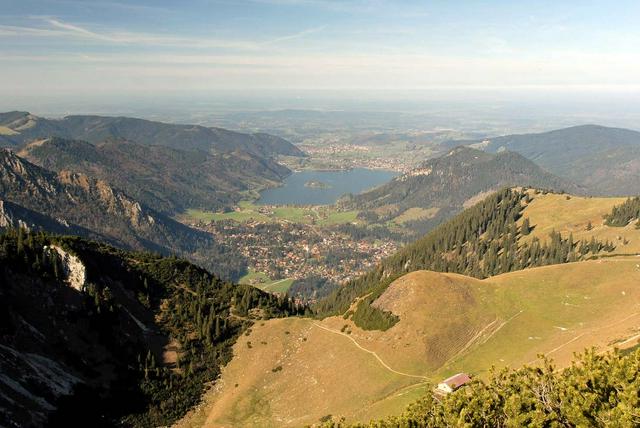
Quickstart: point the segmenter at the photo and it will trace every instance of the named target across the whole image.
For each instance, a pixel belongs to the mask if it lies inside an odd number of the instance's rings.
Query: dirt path
[[[460,356],[468,349],[477,342],[477,344],[477,345],[481,345],[485,343],[490,339],[501,329],[507,324],[522,313],[524,311],[520,309],[520,311],[502,323],[486,337],[482,338],[485,332],[498,322],[498,319],[496,319],[487,325],[483,328],[466,343],[463,348],[447,360],[443,365],[444,367],[456,358]],[[478,342],[478,339],[483,339]]]
[[[520,310],[520,311],[501,324],[497,329],[490,333],[490,335],[481,343],[485,343],[492,337],[507,324],[517,317],[518,316],[523,313],[523,310]]]
[[[636,316],[640,315],[637,311],[636,313],[631,314],[624,318],[607,325],[585,331],[566,342],[549,351],[544,354],[549,355],[558,351],[568,345],[576,341],[584,336],[592,335],[600,331],[608,329],[624,322]],[[630,343],[639,338],[640,338],[640,334],[637,334],[619,343],[615,343],[612,345],[606,346],[598,353],[603,353],[608,351],[616,347],[624,346]],[[528,362],[527,364],[531,364],[537,361],[537,359]]]
[[[633,342],[634,341],[638,339],[640,339],[640,334],[638,334],[633,336],[618,344],[616,345],[621,346],[623,346]]]
[[[357,347],[363,351],[373,355],[378,361],[381,365],[389,371],[399,375],[408,377],[417,378],[425,380],[429,380],[429,378],[425,376],[417,375],[410,374],[398,371],[392,368],[381,359],[376,352],[367,349],[363,347],[351,336],[345,333],[323,326],[318,323],[314,322],[313,325],[319,328],[335,334],[337,334],[345,337],[352,341]]]
[[[285,278],[271,283],[266,286],[261,290],[265,291],[270,292],[272,287],[277,285],[281,283],[289,280],[291,278]]]
[[[579,339],[585,335],[587,333],[583,333],[579,335],[553,349],[545,353],[545,355],[549,355],[556,352],[561,349]],[[535,361],[537,360],[532,360]]]

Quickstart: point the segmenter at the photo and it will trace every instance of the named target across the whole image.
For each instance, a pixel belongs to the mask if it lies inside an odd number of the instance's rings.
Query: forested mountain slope
[[[69,235],[90,236],[100,240],[107,240],[109,239],[97,233],[73,224],[71,224],[61,219],[57,219],[23,207],[12,202],[0,199],[0,230],[12,228],[23,228],[27,230],[40,231],[48,231],[52,233]]]
[[[596,125],[583,125],[541,133],[503,136],[474,141],[450,141],[449,146],[464,144],[480,148],[489,152],[512,151],[519,153],[551,172],[585,186],[590,192],[605,195],[636,194],[640,177],[640,132],[626,129],[605,127]]]
[[[105,245],[69,237],[59,237],[14,230],[0,237],[0,356],[0,425],[24,427],[49,425],[108,426],[120,425],[147,426],[168,425],[198,402],[206,383],[216,378],[221,365],[231,358],[230,348],[238,336],[257,319],[297,314],[300,309],[291,302],[250,287],[223,282],[206,271],[183,260],[123,251]]]
[[[90,231],[89,237],[101,237],[109,242],[128,249],[146,249],[166,254],[179,253],[196,260],[226,277],[238,277],[245,268],[241,258],[228,252],[223,243],[216,243],[209,234],[189,228],[158,212],[145,206],[104,181],[94,179],[85,175],[67,171],[56,173],[34,165],[6,149],[0,149],[0,198],[73,226],[72,232]]]
[[[366,328],[389,328],[395,321],[393,317],[389,317],[369,305],[386,287],[392,280],[406,273],[424,269],[442,272],[453,272],[481,278],[534,266],[571,262],[600,253],[614,250],[616,245],[609,240],[576,239],[570,234],[562,234],[552,229],[545,236],[529,238],[533,226],[535,230],[544,226],[521,219],[527,206],[539,196],[542,192],[511,189],[505,189],[491,195],[481,202],[439,226],[417,241],[408,245],[392,256],[382,261],[375,270],[339,288],[317,305],[319,312],[333,315],[344,313],[356,298],[367,295],[353,315],[355,323]]]
[[[57,172],[67,170],[85,174],[108,182],[124,191],[129,195],[155,210],[173,215],[189,208],[214,210],[237,203],[242,196],[241,192],[277,184],[291,172],[268,157],[264,158],[248,152],[218,153],[205,153],[175,149],[165,146],[140,144],[122,140],[110,140],[94,144],[83,141],[58,138],[49,138],[31,143],[18,152],[19,155],[40,166]]]
[[[405,226],[424,232],[460,211],[466,206],[503,187],[526,186],[576,193],[580,193],[582,189],[568,180],[562,179],[545,171],[531,161],[516,153],[510,152],[492,154],[460,145],[441,157],[426,161],[418,167],[392,180],[388,183],[362,194],[343,199],[341,203],[350,208],[365,210],[362,216],[374,221],[384,221],[391,220],[405,213],[411,213],[416,219],[405,222]]]
[[[0,137],[2,145],[18,148],[30,141],[56,136],[64,138],[84,140],[93,143],[99,143],[109,139],[122,139],[146,145],[161,145],[181,150],[202,151],[214,153],[231,153],[238,150],[251,153],[263,157],[271,157],[278,154],[294,156],[303,156],[302,152],[286,140],[267,134],[245,134],[218,128],[211,128],[193,125],[177,125],[125,117],[81,116],[69,116],[57,120],[38,117],[27,112],[0,113],[0,126],[7,130]]]

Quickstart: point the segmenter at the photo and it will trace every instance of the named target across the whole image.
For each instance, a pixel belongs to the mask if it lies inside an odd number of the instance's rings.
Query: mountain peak
[[[23,176],[31,173],[33,168],[38,168],[38,167],[18,156],[13,150],[5,148],[0,148],[0,170],[4,171],[5,174],[10,173],[16,176]]]
[[[495,137],[482,140],[460,142],[456,141],[449,142],[450,146],[462,143],[474,146],[480,146],[488,152],[495,153],[507,150],[521,154],[552,173],[583,185],[592,193],[612,195],[633,194],[637,192],[638,161],[640,157],[640,132],[628,129],[610,127],[594,124],[585,124],[541,133],[518,134]]]
[[[367,215],[380,221],[391,221],[411,209],[416,213],[416,209],[422,210],[423,218],[415,222],[415,231],[421,233],[436,225],[454,213],[461,211],[469,202],[480,195],[485,195],[505,187],[521,186],[568,191],[580,194],[581,188],[570,182],[545,171],[533,162],[517,153],[506,151],[497,154],[489,153],[471,147],[459,146],[450,150],[441,157],[427,160],[415,168],[384,185],[343,201],[347,207],[363,211]]]

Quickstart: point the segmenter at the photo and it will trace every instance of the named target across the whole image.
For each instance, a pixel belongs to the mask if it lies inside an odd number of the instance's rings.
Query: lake
[[[357,168],[352,170],[340,171],[317,171],[307,170],[293,173],[285,179],[281,187],[267,189],[261,192],[257,204],[270,205],[325,205],[335,203],[339,197],[347,193],[357,194],[387,182],[399,174],[393,171]]]

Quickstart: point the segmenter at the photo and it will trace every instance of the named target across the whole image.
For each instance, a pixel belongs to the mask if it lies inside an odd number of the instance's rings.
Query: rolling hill
[[[270,158],[264,158],[248,152],[216,153],[204,153],[182,150],[156,145],[146,145],[120,140],[110,140],[95,144],[83,141],[58,138],[48,138],[30,143],[18,152],[20,156],[44,168],[55,171],[69,170],[107,181],[146,205],[158,211],[172,215],[194,208],[217,210],[238,202],[244,192],[277,184],[291,172]]]
[[[92,143],[98,143],[111,139],[132,141],[144,145],[159,145],[181,150],[200,151],[215,153],[232,153],[236,151],[248,152],[264,158],[272,157],[276,155],[305,156],[302,152],[286,140],[267,134],[245,134],[218,128],[214,128],[192,125],[178,125],[124,117],[82,116],[69,116],[57,120],[38,117],[27,112],[14,112],[0,113],[0,124],[5,130],[0,136],[2,145],[18,149],[30,141],[51,137],[83,140]]]
[[[218,426],[300,426],[329,421],[361,422],[394,414],[429,391],[435,382],[461,370],[481,378],[489,377],[491,366],[516,368],[537,363],[537,355],[544,352],[561,367],[569,366],[575,353],[596,345],[598,352],[614,348],[633,348],[640,343],[640,288],[635,286],[640,280],[640,230],[635,227],[636,218],[623,227],[608,226],[604,218],[626,201],[621,198],[593,198],[541,192],[538,190],[498,192],[382,263],[377,271],[345,286],[325,303],[337,310],[323,320],[289,319],[268,321],[256,327],[234,345],[234,359],[223,369],[221,381],[207,394],[204,405],[193,411],[177,425],[181,427]],[[501,253],[497,274],[487,276],[482,267],[492,259],[484,246],[496,241]],[[377,312],[393,318],[393,323],[375,327]],[[528,265],[507,262],[511,251],[527,260]],[[613,238],[616,246],[597,245]],[[371,318],[357,318],[360,311]],[[480,270],[473,267],[480,260]]]
[[[400,322],[387,331],[365,331],[339,315],[321,321],[290,319],[268,321],[254,328],[234,346],[234,358],[222,371],[221,381],[206,395],[205,404],[180,423],[179,427],[219,426],[224,427],[251,426],[260,427],[303,426],[334,418],[353,423],[400,413],[404,407],[430,390],[431,386],[450,374],[464,371],[483,377],[493,365],[514,367],[536,363],[538,353],[545,353],[563,367],[573,359],[573,354],[591,346],[609,350],[612,346],[630,347],[638,343],[640,319],[640,290],[629,280],[640,281],[640,270],[634,256],[525,269],[482,280],[455,274],[417,271],[397,279],[374,303],[400,317]]]
[[[420,235],[447,219],[464,208],[480,200],[488,194],[504,187],[515,186],[526,186],[551,189],[573,193],[580,193],[582,189],[568,180],[562,179],[547,172],[528,159],[516,153],[510,152],[492,154],[460,145],[441,157],[426,161],[418,167],[370,191],[344,198],[339,203],[344,206],[366,211],[361,215],[373,221],[393,221],[411,229]]]
[[[220,210],[233,205],[243,198],[247,192],[278,184],[292,172],[275,160],[280,155],[303,157],[304,153],[284,139],[263,133],[247,134],[222,129],[191,125],[170,124],[126,117],[70,116],[60,119],[47,119],[23,112],[0,113],[0,147],[10,148],[34,163],[57,172],[69,170],[107,181],[154,209],[172,216],[188,209]]]
[[[126,249],[149,250],[166,254],[179,253],[216,270],[223,277],[239,277],[244,268],[241,257],[232,253],[221,243],[215,242],[211,235],[188,227],[144,205],[102,180],[97,180],[85,175],[67,171],[56,173],[37,166],[21,158],[8,149],[0,149],[0,197],[27,210],[55,219],[57,223],[69,225],[70,231],[80,232],[83,237],[100,238]],[[58,228],[48,229],[52,222],[38,226],[56,232]],[[19,219],[28,224],[30,220],[26,217]]]
[[[505,150],[514,151],[530,159],[548,171],[582,185],[591,193],[612,196],[636,193],[640,176],[640,132],[626,129],[605,127],[596,125],[583,125],[543,133],[502,136],[473,141],[455,141],[447,143],[450,147],[465,144],[495,153]]]

